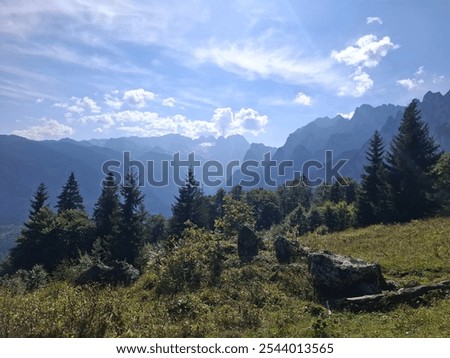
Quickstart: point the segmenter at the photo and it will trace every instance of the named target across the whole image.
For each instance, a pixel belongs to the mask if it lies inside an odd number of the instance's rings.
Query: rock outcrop
[[[274,246],[277,260],[281,264],[287,264],[293,262],[298,255],[299,251],[299,243],[291,241],[279,235],[274,242]]]
[[[386,292],[379,294],[345,298],[335,300],[330,302],[330,307],[337,310],[342,309],[347,309],[353,311],[383,311],[389,309],[398,304],[403,303],[411,304],[415,306],[423,303],[421,297],[433,291],[440,291],[445,296],[450,290],[450,281],[443,281],[443,282],[427,285],[423,285],[406,288],[402,288],[396,291]]]
[[[309,269],[316,292],[321,300],[325,300],[378,294],[388,287],[382,273],[380,265],[376,263],[370,263],[349,257],[338,255],[325,251],[313,252],[308,255]]]

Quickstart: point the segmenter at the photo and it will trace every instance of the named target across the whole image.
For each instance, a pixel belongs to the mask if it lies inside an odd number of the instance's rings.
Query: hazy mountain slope
[[[144,180],[149,175],[147,161],[152,160],[154,164],[153,178],[158,181],[162,179],[161,170],[163,161],[171,162],[174,153],[180,153],[180,159],[185,160],[189,153],[195,153],[196,159],[203,163],[208,160],[217,160],[225,167],[231,161],[255,160],[262,161],[266,152],[271,152],[273,160],[291,160],[294,164],[293,168],[287,169],[284,177],[278,176],[274,168],[270,176],[279,184],[294,177],[294,172],[301,171],[303,162],[314,159],[324,162],[324,150],[332,150],[335,161],[341,158],[350,160],[340,173],[359,179],[363,166],[366,162],[365,155],[370,137],[377,128],[380,132],[387,148],[398,128],[402,117],[403,107],[390,104],[376,107],[362,105],[355,110],[353,117],[349,120],[340,116],[319,118],[290,134],[283,146],[277,149],[260,144],[249,144],[245,138],[239,135],[218,138],[204,137],[193,139],[175,134],[149,138],[129,137],[106,139],[96,139],[78,142],[70,139],[64,139],[57,141],[34,141],[12,135],[0,135],[0,224],[20,224],[26,219],[29,207],[29,201],[40,182],[44,182],[48,186],[52,206],[71,171],[75,172],[87,208],[90,212],[100,192],[100,183],[104,176],[102,166],[104,162],[113,159],[123,163],[123,152],[131,152],[131,160],[140,160],[144,165]],[[419,106],[424,120],[428,123],[431,133],[441,145],[443,150],[450,151],[450,91],[446,94],[427,92]],[[153,213],[171,214],[171,205],[178,189],[171,174],[168,184],[163,186],[151,186],[145,181],[143,191],[146,196],[145,203],[148,210]],[[243,179],[248,181],[249,177],[237,170],[233,174],[233,185]],[[218,187],[203,187],[206,194],[214,194]],[[202,172],[199,167],[196,173],[197,179],[202,180]],[[183,179],[187,168],[181,168],[179,177]],[[123,176],[124,167],[113,168]],[[266,186],[261,180],[255,187]],[[262,167],[253,170],[261,174]]]

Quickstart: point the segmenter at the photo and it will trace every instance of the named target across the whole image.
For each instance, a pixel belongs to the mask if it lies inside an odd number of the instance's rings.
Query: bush
[[[21,293],[27,291],[31,291],[39,288],[43,286],[49,282],[49,278],[48,274],[45,270],[42,265],[36,265],[30,270],[19,270],[15,273],[11,275],[6,275],[0,278],[0,286],[10,289],[14,292]]]
[[[205,230],[191,226],[184,231],[177,245],[172,251],[167,253],[161,260],[161,265],[158,271],[159,280],[156,283],[156,291],[160,294],[174,294],[185,289],[190,290],[197,290],[202,287],[213,286],[219,283],[222,270],[222,265],[224,258],[221,245],[215,239],[213,235]]]

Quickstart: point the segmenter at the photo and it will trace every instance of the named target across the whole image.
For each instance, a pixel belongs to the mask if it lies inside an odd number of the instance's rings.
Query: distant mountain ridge
[[[284,145],[279,148],[269,147],[263,144],[249,143],[244,137],[237,135],[216,138],[204,137],[193,139],[176,134],[171,134],[159,137],[127,137],[76,141],[68,138],[57,141],[34,141],[13,135],[0,135],[0,224],[20,224],[26,219],[29,208],[29,201],[40,182],[44,182],[48,187],[53,205],[71,171],[75,172],[87,208],[90,212],[100,193],[100,183],[104,176],[101,169],[103,162],[110,160],[123,161],[123,152],[130,151],[132,159],[143,161],[154,160],[155,177],[160,178],[162,161],[173,159],[173,154],[178,152],[183,160],[190,153],[195,153],[196,158],[203,163],[209,160],[216,160],[224,166],[232,160],[263,160],[265,153],[270,152],[273,160],[292,160],[298,169],[306,160],[315,159],[323,162],[325,150],[332,150],[335,159],[343,158],[349,160],[341,173],[358,179],[365,161],[365,153],[370,138],[375,130],[379,130],[388,150],[389,144],[397,130],[403,114],[404,107],[391,104],[387,104],[375,107],[365,104],[356,109],[351,119],[346,119],[339,115],[333,118],[326,117],[318,118],[289,135]],[[450,91],[445,94],[428,92],[419,104],[423,120],[428,123],[431,133],[440,144],[443,150],[450,151]],[[152,213],[160,213],[170,216],[170,208],[178,188],[174,183],[162,188],[143,187],[146,198],[146,207]],[[206,193],[214,193],[217,188],[204,187]],[[243,178],[243,174],[237,171],[233,179]]]

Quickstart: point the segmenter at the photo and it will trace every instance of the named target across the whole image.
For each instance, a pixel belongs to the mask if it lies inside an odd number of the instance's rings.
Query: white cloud
[[[433,84],[438,84],[442,82],[445,78],[443,75],[433,75],[433,79],[432,80]]]
[[[368,34],[358,39],[354,46],[350,46],[340,51],[333,50],[330,57],[339,62],[355,68],[354,72],[349,76],[353,82],[353,85],[346,84],[340,87],[338,94],[341,95],[348,95],[350,94],[355,97],[361,97],[369,90],[373,88],[374,82],[364,68],[372,68],[377,66],[383,57],[385,57],[389,51],[398,48],[399,46],[393,43],[388,35],[379,40],[374,34]]]
[[[151,101],[155,99],[156,98],[156,94],[152,92],[144,90],[145,89],[140,88],[140,89],[129,90],[124,92],[123,99],[125,101],[130,104],[135,106],[138,108],[143,108],[147,106],[149,101]]]
[[[170,98],[167,98],[162,101],[162,105],[165,106],[170,107],[174,107],[176,102],[176,100],[172,97],[168,97]]]
[[[366,92],[372,88],[374,83],[370,76],[359,67],[351,74],[351,78],[353,82],[351,85],[347,85],[341,86],[337,95],[342,96],[351,95],[355,97],[359,97],[363,96]]]
[[[425,82],[424,79],[425,71],[423,66],[420,66],[414,74],[412,78],[408,78],[402,79],[396,81],[397,84],[402,86],[408,90],[410,91],[415,89],[417,88]]]
[[[360,70],[357,70],[354,74],[352,78],[355,83],[355,86],[352,92],[353,97],[360,97],[373,87],[373,81],[367,73]]]
[[[68,103],[57,103],[53,104],[53,107],[62,108],[67,109],[69,112],[81,114],[88,110],[91,113],[100,113],[101,109],[94,100],[86,96],[82,98],[75,97],[71,97],[70,102]]]
[[[17,130],[13,131],[13,134],[34,140],[57,139],[68,136],[72,135],[74,132],[73,128],[60,123],[58,121],[51,119],[42,118],[40,120],[41,124],[29,127],[28,129],[21,130]]]
[[[43,103],[45,99],[43,98],[37,98],[35,103],[38,104],[39,104]]]
[[[311,106],[312,102],[312,101],[311,97],[307,95],[302,92],[299,92],[296,96],[294,100],[294,103],[307,106]]]
[[[293,84],[317,84],[327,86],[333,86],[338,82],[343,80],[332,69],[332,61],[326,58],[315,57],[311,56],[308,57],[295,52],[292,48],[286,47],[272,47],[264,45],[260,39],[239,43],[231,43],[213,44],[208,47],[199,48],[194,51],[194,55],[198,62],[203,63],[212,63],[226,71],[234,73],[252,79],[259,78],[270,79]]]
[[[216,131],[221,135],[227,136],[229,135],[238,134],[243,135],[247,133],[250,133],[256,136],[264,131],[264,129],[268,122],[268,117],[265,115],[260,115],[256,110],[249,108],[245,109],[241,108],[236,114],[228,107],[226,108],[217,108],[214,113],[212,120],[215,126]]]
[[[348,113],[337,113],[337,115],[339,115],[344,118],[346,119],[350,119],[348,120],[352,119],[353,116],[355,112],[353,111],[352,111]]]
[[[425,81],[421,80],[423,79],[408,79],[410,78],[406,79],[397,80],[396,83],[404,87],[409,90],[412,90],[416,88]]]
[[[367,17],[367,24],[377,23],[381,25],[384,22],[380,19],[382,18],[376,17]]]
[[[104,97],[105,103],[108,107],[113,109],[115,110],[119,110],[122,106],[123,105],[123,101],[116,97],[110,94],[106,94]]]
[[[370,34],[363,36],[357,40],[354,46],[350,46],[340,51],[332,50],[331,57],[337,61],[353,66],[360,66],[372,68],[377,66],[382,58],[385,57],[390,50],[398,48],[398,46],[392,42],[389,36],[384,36],[382,39],[378,40],[377,36]]]
[[[157,136],[172,133],[176,133],[193,138],[197,138],[203,135],[208,135],[217,136],[222,135],[226,136],[234,134],[245,134],[249,133],[257,135],[264,131],[264,129],[268,122],[268,117],[265,115],[261,115],[255,110],[251,108],[246,109],[242,108],[235,113],[230,107],[225,108],[217,108],[210,120],[191,120],[182,115],[178,114],[173,116],[161,116],[157,113],[148,111],[128,110],[112,113],[107,113],[83,116],[78,119],[80,123],[85,124],[89,122],[93,122],[102,125],[95,131],[105,130],[114,127],[119,130],[131,134],[146,136]]]

